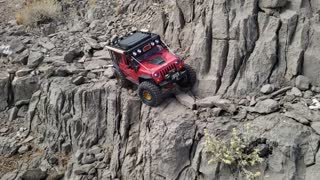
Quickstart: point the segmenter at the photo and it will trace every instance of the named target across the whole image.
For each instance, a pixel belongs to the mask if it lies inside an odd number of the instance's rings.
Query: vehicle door
[[[126,61],[127,65],[126,67],[128,68],[126,70],[129,76],[133,78],[133,79],[137,84],[139,81],[139,74],[140,76],[139,69],[140,67],[139,63],[132,59],[132,57],[128,55],[129,56],[123,56],[124,60]]]
[[[119,67],[121,70],[129,80],[135,83],[138,83],[138,72],[136,68],[136,64],[127,59],[125,55],[121,54],[115,52],[115,57],[118,63]]]

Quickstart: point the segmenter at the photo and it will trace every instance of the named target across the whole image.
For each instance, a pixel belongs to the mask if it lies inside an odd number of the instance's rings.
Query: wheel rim
[[[152,100],[152,96],[149,91],[145,90],[144,89],[143,94],[144,99],[146,99],[148,101]]]

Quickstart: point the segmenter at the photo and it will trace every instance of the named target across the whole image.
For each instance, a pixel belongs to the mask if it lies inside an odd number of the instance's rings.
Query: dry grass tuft
[[[97,0],[88,0],[89,6],[91,7],[95,7],[97,3]]]
[[[27,1],[27,2],[23,8],[16,14],[16,18],[17,24],[21,24],[27,26],[34,26],[45,23],[49,22],[58,18],[61,14],[61,7],[60,3],[56,0],[30,0],[32,1]]]

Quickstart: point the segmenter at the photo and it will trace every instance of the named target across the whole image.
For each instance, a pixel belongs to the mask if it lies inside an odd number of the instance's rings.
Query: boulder
[[[43,47],[48,50],[51,50],[55,48],[55,46],[51,41],[50,43],[49,39],[41,39],[39,42],[39,44]]]
[[[303,97],[307,99],[311,99],[313,95],[313,92],[309,90],[308,90],[303,93]]]
[[[314,92],[319,93],[320,93],[320,87],[316,86],[312,86],[311,90]]]
[[[23,140],[22,144],[24,144],[32,141],[34,138],[33,136],[28,136],[27,138]]]
[[[263,114],[268,114],[276,111],[279,110],[280,106],[278,102],[272,99],[265,99],[267,100],[260,101],[256,104],[254,108],[256,112]]]
[[[284,7],[287,3],[288,0],[259,0],[259,7],[264,8],[277,8]]]
[[[72,63],[76,58],[84,55],[83,52],[75,49],[71,49],[69,52],[65,53],[63,58],[65,62],[70,63]]]
[[[269,94],[273,92],[275,88],[274,85],[270,84],[265,84],[267,85],[263,85],[260,91],[261,93],[265,94]]]
[[[92,49],[101,49],[102,48],[98,42],[96,42],[98,41],[88,36],[84,36],[84,38],[89,45],[90,45]]]
[[[74,169],[74,173],[77,175],[81,175],[88,174],[90,170],[94,168],[94,165],[92,164],[86,164],[79,167],[77,167]]]
[[[111,60],[111,57],[109,52],[104,50],[99,50],[101,51],[96,51],[93,53],[93,57],[95,57],[99,59],[107,60]]]
[[[292,95],[298,97],[302,97],[302,93],[298,88],[294,87],[288,92],[287,91],[287,95]]]
[[[309,78],[305,76],[299,75],[296,79],[296,80],[295,84],[298,89],[303,90],[308,90],[310,87],[310,80]]]
[[[17,117],[17,116],[19,109],[16,107],[14,107],[10,109],[9,121],[11,122],[12,121],[16,119]]]
[[[9,44],[10,44],[10,48],[13,52],[14,53],[20,53],[26,49],[25,45],[23,44],[25,43],[20,43],[22,42],[18,39],[16,39],[12,40]]]
[[[110,79],[114,78],[115,77],[113,68],[110,67],[108,68],[104,71],[103,75]]]
[[[283,105],[286,110],[287,111],[293,114],[292,116],[297,120],[300,121],[299,119],[306,119],[309,121],[320,121],[320,112],[318,111],[314,111],[310,110],[308,106],[301,102],[297,102],[299,103],[284,103],[284,105]]]
[[[91,154],[95,155],[101,153],[102,149],[101,148],[97,146],[93,146],[92,148],[88,150],[88,154]]]
[[[82,164],[91,164],[95,162],[96,160],[95,156],[91,154],[89,155],[87,155],[82,158]]]
[[[35,169],[33,170],[28,170],[24,173],[23,173],[21,177],[22,179],[23,180],[45,180],[45,179],[47,176],[47,172],[43,171],[40,169]]]
[[[12,63],[19,63],[25,65],[27,65],[28,61],[29,54],[29,50],[25,49],[27,50],[25,50],[21,53],[15,56]]]
[[[5,133],[9,131],[9,128],[5,127],[4,127],[0,129],[0,133]]]
[[[43,54],[39,52],[37,52],[31,51],[29,57],[28,56],[28,61],[27,66],[30,68],[35,68],[42,63],[42,62],[44,58]]]
[[[187,107],[191,109],[194,109],[195,107],[195,101],[194,97],[191,96],[185,93],[180,93],[175,95],[178,102]]]
[[[306,125],[309,125],[310,123],[310,121],[305,118],[306,117],[300,116],[294,112],[290,111],[287,112],[285,112],[284,115],[285,116],[293,119],[296,120],[296,121]]]
[[[211,116],[216,117],[220,116],[222,111],[222,109],[218,107],[210,109],[210,112],[209,112]]]
[[[25,76],[23,77],[16,77],[12,82],[12,86],[14,97],[14,102],[17,102],[23,100],[29,100],[34,92],[36,92],[40,87],[40,81],[39,77],[35,76]]]
[[[23,154],[30,150],[30,146],[28,145],[23,145],[25,146],[21,146],[18,150],[19,153],[22,154]]]
[[[211,108],[214,107],[218,107],[225,111],[230,113],[232,114],[236,112],[237,111],[237,107],[230,101],[226,99],[223,99],[219,96],[210,96],[212,97],[207,97],[203,99],[197,100],[196,102],[196,106],[198,107],[202,107],[206,108],[207,107]]]

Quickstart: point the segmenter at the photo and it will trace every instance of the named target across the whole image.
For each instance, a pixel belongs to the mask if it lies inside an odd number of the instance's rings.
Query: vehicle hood
[[[173,54],[166,50],[163,50],[158,53],[141,62],[141,64],[153,72],[155,72],[159,71],[163,67],[173,63],[179,59],[178,57],[177,57]]]

